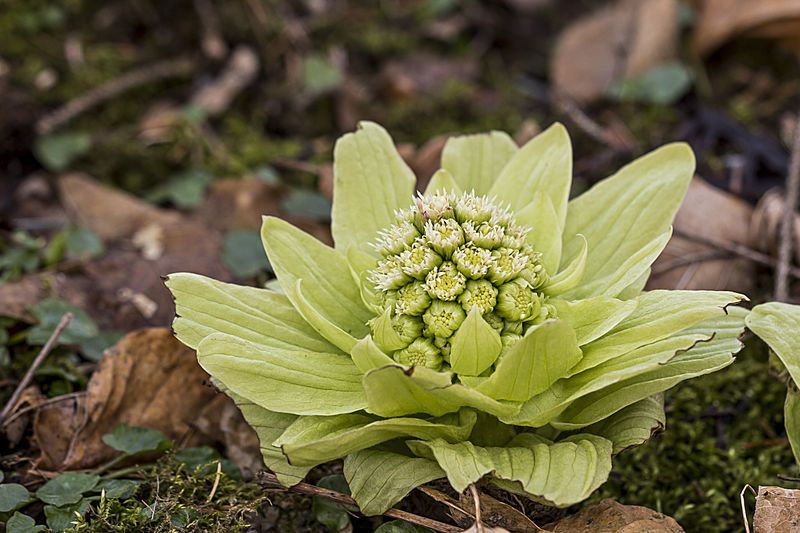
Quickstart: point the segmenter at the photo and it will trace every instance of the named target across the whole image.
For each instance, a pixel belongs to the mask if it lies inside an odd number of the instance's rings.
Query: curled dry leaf
[[[745,259],[733,258],[709,247],[686,238],[679,234],[701,237],[716,242],[745,244],[749,241],[750,222],[753,211],[752,207],[737,197],[710,185],[699,177],[695,177],[674,222],[675,234],[653,266],[653,274],[648,283],[648,288],[656,289],[723,290],[727,289],[748,292],[752,286],[754,265]]]
[[[800,490],[794,490],[771,486],[760,486],[756,501],[756,508],[754,518],[754,533],[792,533],[800,531]]]
[[[771,190],[762,197],[754,211],[751,224],[749,240],[753,247],[759,250],[777,256],[780,238],[780,231],[786,203],[784,191],[778,190]],[[795,214],[793,234],[796,242],[793,247],[796,262],[800,262],[800,215]]]
[[[739,35],[747,35],[765,37],[779,40],[797,53],[800,53],[800,2],[792,0],[694,0],[698,15],[692,39],[694,48],[701,54],[705,55],[712,52],[727,41]]]
[[[214,441],[195,427],[199,412],[203,418],[220,420],[227,407],[226,402],[214,400],[220,395],[208,382],[208,377],[198,364],[194,352],[178,342],[167,328],[153,328],[130,333],[107,353],[89,382],[86,395],[71,402],[61,402],[43,407],[38,413],[34,423],[34,434],[41,451],[36,467],[47,470],[70,470],[92,468],[112,458],[117,453],[102,441],[102,437],[120,423],[157,429],[180,445],[191,446],[205,444]],[[205,430],[210,433],[215,430],[208,423]]]
[[[645,72],[653,67],[669,62],[676,57],[679,32],[678,10],[679,4],[677,0],[619,0],[579,19],[565,29],[558,38],[551,62],[551,77],[555,90],[582,103],[588,103],[604,95],[615,82],[621,79]]]
[[[544,529],[553,533],[683,533],[681,526],[672,518],[645,507],[637,506],[623,505],[611,499],[606,499],[583,509],[578,513],[544,527]]]

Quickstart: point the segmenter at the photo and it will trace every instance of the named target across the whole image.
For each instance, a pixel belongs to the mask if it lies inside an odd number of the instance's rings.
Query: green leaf
[[[130,426],[126,424],[118,424],[113,429],[111,433],[107,434],[102,437],[103,442],[114,449],[130,455],[145,452],[163,451],[171,446],[171,441],[160,431],[138,426]]]
[[[36,533],[46,530],[45,526],[37,525],[33,518],[18,512],[15,512],[9,519],[6,524],[6,533]]]
[[[206,190],[214,179],[214,175],[204,169],[192,169],[171,177],[168,181],[150,191],[145,197],[148,201],[157,203],[170,202],[179,208],[194,208],[202,203]]]
[[[550,389],[534,397],[523,405],[518,415],[500,418],[504,423],[536,427],[541,427],[551,422],[574,402],[593,393],[600,394],[619,383],[663,369],[668,362],[676,359],[676,355],[690,350],[690,358],[696,356],[702,365],[704,359],[710,367],[732,361],[731,355],[741,348],[738,338],[742,332],[745,309],[732,308],[729,315],[718,316],[672,336],[629,351],[597,366],[556,382]],[[653,391],[628,402],[633,403],[637,400],[666,390],[678,382],[668,378],[664,382],[654,379],[646,386]],[[608,411],[607,416],[614,414]]]
[[[264,217],[261,234],[265,249],[278,279],[287,295],[301,314],[302,299],[306,300],[311,309],[351,336],[361,338],[370,330],[365,324],[373,315],[363,304],[359,287],[353,278],[346,258],[339,252],[323,244],[313,237],[282,220],[272,217]],[[303,280],[303,294],[298,291],[298,280]],[[313,320],[305,313],[306,320]]]
[[[452,338],[450,361],[453,371],[461,375],[478,376],[495,362],[501,351],[502,345],[499,334],[484,320],[478,307],[473,307],[462,324]]]
[[[631,314],[637,306],[637,301],[633,300],[624,301],[605,296],[597,296],[586,300],[570,301],[558,299],[553,299],[548,302],[556,308],[558,318],[567,322],[575,331],[578,345],[583,346],[601,337]]]
[[[311,218],[323,222],[329,222],[330,220],[332,206],[330,200],[318,192],[304,189],[291,189],[289,193],[281,202],[281,207],[289,214]]]
[[[72,228],[65,234],[65,247],[66,257],[71,258],[85,259],[99,256],[103,254],[105,250],[103,243],[96,233],[86,228]]]
[[[312,501],[312,512],[315,519],[329,530],[334,532],[338,532],[343,530],[350,525],[350,515],[346,507],[342,505],[320,497],[315,496]],[[341,493],[348,494],[350,490],[344,477],[340,474],[336,474],[322,477],[316,486],[333,490]]]
[[[367,404],[361,381],[362,375],[349,358],[342,355],[301,350],[276,350],[217,332],[205,338],[198,347],[198,360],[203,368],[234,393],[243,397],[268,410],[292,414],[319,415],[331,415],[353,412],[365,408]]]
[[[90,361],[99,362],[102,358],[105,350],[114,345],[123,337],[122,331],[115,331],[102,331],[93,337],[86,340],[80,343],[80,350],[84,357]]]
[[[271,268],[264,251],[259,233],[255,231],[245,230],[235,230],[226,233],[223,239],[222,254],[222,260],[226,267],[238,278],[248,278]]]
[[[621,101],[631,101],[651,103],[663,105],[673,104],[683,96],[690,88],[692,84],[692,77],[688,67],[681,63],[673,62],[654,67],[639,75],[622,80],[611,87],[609,92],[611,96]]]
[[[512,345],[508,352],[503,354],[492,376],[476,388],[495,399],[523,402],[546,390],[559,379],[565,376],[568,372],[581,358],[581,351],[577,343],[574,330],[564,321],[556,320],[549,320],[539,325],[532,326],[521,340]]]
[[[304,290],[303,279],[298,279],[294,288],[286,290],[287,295],[293,303],[298,311],[303,317],[316,331],[340,350],[346,353],[350,353],[357,342],[356,338],[348,331],[340,327],[318,310],[318,308],[307,296],[311,291]]]
[[[47,524],[52,533],[62,533],[73,527],[74,523],[78,520],[78,516],[84,516],[88,511],[90,507],[90,502],[86,500],[82,500],[75,504],[61,508],[50,505],[46,505],[44,508]]]
[[[488,133],[450,137],[443,148],[442,157],[442,168],[447,170],[451,174],[462,191],[468,192],[473,191],[479,195],[487,194],[492,187],[497,177],[518,149],[512,138],[505,132],[493,131]]]
[[[409,344],[404,342],[393,326],[391,321],[392,315],[392,307],[388,306],[380,316],[375,319],[372,325],[372,337],[376,345],[381,351],[385,350],[391,352],[404,348]]]
[[[35,345],[42,345],[46,343],[56,328],[65,313],[72,313],[74,318],[61,334],[58,340],[58,344],[79,344],[97,335],[99,330],[96,324],[84,311],[61,300],[49,298],[41,301],[31,308],[31,312],[39,323],[28,331],[28,343]]]
[[[173,328],[179,340],[195,350],[204,338],[216,332],[225,333],[254,343],[284,350],[304,350],[324,352],[337,352],[336,348],[317,333],[294,308],[286,296],[269,290],[224,283],[201,275],[186,273],[175,273],[167,277],[166,284],[175,298],[177,317],[173,323]]]
[[[100,480],[100,476],[70,472],[66,472],[48,481],[36,491],[36,496],[45,503],[53,505],[57,507],[78,503],[81,499],[83,494],[92,490],[97,485]]]
[[[449,443],[440,439],[432,441],[411,441],[408,446],[420,456],[434,458],[447,475],[448,481],[456,491],[461,492],[488,473],[500,480],[518,482],[524,491],[557,507],[566,507],[584,500],[607,479],[611,469],[612,442],[601,437],[585,434],[575,435],[555,443],[529,433],[517,435],[506,447],[478,447],[469,442]]]
[[[796,461],[800,465],[800,394],[795,387],[789,387],[785,403],[784,412],[786,432]]]
[[[305,92],[310,95],[315,96],[331,90],[337,87],[342,81],[343,77],[338,68],[322,55],[316,54],[310,54],[303,62],[303,76]]]
[[[703,375],[719,370],[733,363],[734,359],[733,355],[740,350],[742,345],[737,337],[742,333],[745,310],[734,308],[728,311],[732,316],[732,325],[727,332],[717,329],[717,337],[705,342],[698,342],[692,347],[653,369],[586,395],[575,401],[556,418],[549,423],[554,427],[561,430],[576,430],[600,421],[628,406],[645,398],[668,389],[684,380]]]
[[[34,150],[37,157],[48,170],[55,172],[61,172],[68,168],[71,163],[76,159],[85,154],[90,150],[92,143],[91,137],[88,133],[74,132],[62,132],[64,133],[52,134],[37,138],[35,143]]]
[[[528,243],[532,245],[534,249],[542,254],[541,260],[546,272],[552,275],[557,273],[560,262],[562,247],[562,229],[558,215],[549,196],[540,191],[536,191],[531,202],[527,206],[516,212],[516,218],[518,222],[530,228],[527,238]]]
[[[375,343],[371,337],[368,336],[358,341],[351,352],[351,356],[353,361],[356,366],[362,373],[366,373],[371,370],[387,365],[391,365],[395,364],[394,360],[382,351]]]
[[[351,453],[397,438],[412,437],[426,440],[441,438],[451,442],[468,439],[476,420],[476,414],[470,410],[462,410],[458,413],[447,414],[439,418],[428,420],[417,418],[401,418],[380,419],[359,414],[342,415],[330,417],[310,416],[301,417],[291,424],[286,430],[273,444],[280,447],[293,465],[304,466],[312,466],[343,457]]]
[[[618,279],[617,271],[627,261],[655,240],[667,232],[685,195],[694,172],[695,162],[691,149],[686,144],[669,144],[641,157],[570,202],[564,233],[564,253],[561,264],[567,264],[580,253],[583,245],[578,235],[584,235],[589,242],[586,274],[583,283],[587,284],[610,276]],[[617,295],[601,291],[596,294]],[[586,298],[595,294],[583,294]]]
[[[723,291],[699,291],[655,290],[643,294],[637,299],[638,304],[634,311],[602,337],[583,347],[584,357],[572,371],[574,374],[593,367],[638,347],[663,339],[713,317],[725,315],[729,306],[747,298],[742,295]]]
[[[22,485],[14,483],[8,483],[6,484],[0,484],[0,513],[10,512],[20,507],[30,501],[30,492]]]
[[[412,171],[399,155],[389,134],[380,126],[371,122],[360,122],[357,131],[345,135],[338,140],[334,149],[334,190],[331,231],[337,249],[346,250],[352,245],[375,256],[375,252],[369,245],[377,236],[377,232],[390,226],[395,220],[394,211],[411,206],[416,180]]]
[[[141,485],[141,481],[126,479],[108,479],[106,480],[102,480],[94,489],[95,492],[105,492],[106,497],[110,499],[118,499],[122,500],[130,498],[135,493],[137,488]]]
[[[459,194],[463,192],[462,190],[451,174],[446,169],[442,168],[435,173],[431,178],[428,185],[425,190],[425,195],[430,195],[437,192],[447,192]]]
[[[588,253],[588,243],[583,236],[579,235],[577,237],[581,244],[580,252],[567,264],[562,266],[560,270],[546,281],[542,290],[547,296],[559,296],[564,298],[566,293],[572,290],[580,284],[585,275]]]
[[[532,201],[536,192],[540,191],[549,197],[557,214],[560,227],[564,227],[564,222],[567,212],[567,204],[572,177],[572,151],[570,139],[566,129],[561,123],[556,123],[535,137],[518,150],[503,168],[489,192],[490,197],[496,195],[500,201],[508,203],[514,211],[520,210]]]
[[[240,396],[226,391],[234,400],[248,424],[255,430],[260,442],[260,447],[265,466],[275,474],[281,484],[288,487],[300,483],[312,467],[302,467],[289,464],[287,459],[280,448],[271,445],[285,430],[298,417],[294,415],[274,412],[263,408]]]
[[[587,433],[603,437],[613,442],[613,454],[617,454],[626,449],[640,445],[647,441],[655,432],[663,430],[666,424],[666,415],[664,409],[664,394],[660,393],[648,397],[625,408],[608,418],[585,429]]]
[[[437,416],[457,411],[462,407],[471,407],[498,416],[512,416],[519,411],[519,404],[498,401],[478,391],[460,384],[452,383],[452,374],[436,371],[423,367],[406,368],[398,365],[389,365],[369,371],[363,378],[363,383],[368,405],[368,411],[383,417],[393,417],[419,413],[425,413]]]
[[[384,523],[375,529],[375,533],[434,533],[430,529],[400,520],[394,520],[389,522]]]
[[[602,278],[591,281],[584,280],[576,287],[561,294],[562,298],[573,299],[587,298],[596,295],[605,295],[618,297],[632,285],[636,284],[642,277],[650,272],[650,267],[663,250],[671,237],[672,230],[670,227],[667,232],[658,237],[634,253],[618,267],[615,272]]]
[[[444,473],[435,462],[427,459],[410,457],[396,453],[371,449],[367,449],[352,454],[346,457],[344,463],[344,474],[350,487],[352,496],[357,502],[362,513],[368,516],[379,515],[389,509],[415,488],[433,480],[444,477]]]
[[[800,306],[777,302],[771,302],[755,306],[746,319],[747,327],[767,344],[780,360],[796,385],[800,387],[800,340],[797,335],[800,330]]]

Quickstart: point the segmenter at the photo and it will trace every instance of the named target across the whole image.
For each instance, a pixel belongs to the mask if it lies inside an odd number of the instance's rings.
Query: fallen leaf
[[[86,395],[77,401],[71,417],[60,404],[58,416],[49,416],[50,406],[46,405],[40,409],[34,423],[34,437],[42,451],[36,467],[47,470],[70,470],[91,468],[113,458],[118,452],[103,442],[103,436],[112,432],[115,426],[121,423],[158,430],[175,442],[188,446],[204,444],[208,440],[195,430],[194,421],[198,413],[219,394],[208,382],[208,377],[198,364],[194,352],[175,339],[168,328],[153,328],[130,333],[107,352],[89,382]],[[84,421],[76,428],[75,420]]]
[[[558,37],[550,67],[552,83],[557,91],[582,103],[594,101],[604,95],[617,81],[643,73],[656,66],[670,62],[676,58],[679,33],[679,22],[678,18],[679,2],[675,0],[620,0],[578,19],[565,29]]]
[[[796,0],[695,0],[697,18],[692,38],[693,47],[702,55],[707,55],[729,40],[739,35],[753,35],[782,40],[786,40],[788,46],[796,51],[800,51],[797,47],[800,31],[800,3]]]
[[[610,499],[606,499],[584,508],[578,513],[543,527],[546,531],[554,533],[685,533],[679,524],[672,518],[645,507],[624,505]]]
[[[456,60],[425,53],[418,53],[402,59],[388,61],[381,71],[380,76],[383,81],[383,89],[392,99],[403,100],[428,95],[437,95],[452,81],[473,82],[478,73],[478,65],[475,59],[468,58]]]
[[[764,195],[757,205],[753,214],[750,230],[749,241],[754,248],[777,257],[779,245],[781,228],[786,204],[785,193],[781,190],[771,190]],[[796,261],[800,262],[800,215],[795,214],[793,233],[795,237],[794,253]]]
[[[753,519],[754,533],[795,533],[800,530],[800,490],[794,490],[771,486],[761,486],[758,491],[755,514]]]
[[[84,174],[67,174],[59,177],[58,184],[60,196],[69,216],[79,226],[89,228],[104,240],[113,240],[132,236],[143,227],[154,224],[164,226],[181,221],[181,214],[160,209],[123,192],[101,184]]]
[[[647,289],[654,289],[723,290],[728,289],[746,293],[753,287],[754,264],[744,259],[731,257],[711,247],[691,240],[677,234],[672,237],[664,251],[652,267],[653,274],[648,282]],[[692,182],[686,197],[674,221],[675,232],[707,239],[714,242],[747,244],[750,237],[750,222],[753,212],[752,207],[738,197],[710,185],[697,176]]]

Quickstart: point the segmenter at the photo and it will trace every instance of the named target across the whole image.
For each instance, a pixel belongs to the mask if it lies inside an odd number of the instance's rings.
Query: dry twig
[[[717,250],[723,251],[765,266],[776,268],[777,262],[773,257],[755,250],[739,243],[733,242],[723,242],[685,232],[675,227],[674,234],[690,241],[698,243]],[[788,275],[800,279],[800,268],[790,265],[788,268]]]
[[[351,497],[342,493],[302,482],[288,488],[282,486],[274,474],[267,472],[263,472],[258,475],[257,480],[264,488],[274,489],[321,497],[341,504],[358,507],[356,501]],[[386,516],[428,528],[434,531],[442,533],[459,533],[463,530],[458,527],[397,509],[393,508],[382,513]]]
[[[786,198],[785,207],[781,223],[777,267],[775,273],[775,301],[786,301],[789,294],[789,273],[793,239],[794,215],[800,193],[800,114],[798,114],[795,130],[786,184]]]
[[[183,57],[159,62],[141,67],[99,86],[68,102],[54,111],[41,118],[36,124],[36,131],[41,134],[49,133],[67,122],[102,103],[124,92],[142,85],[166,78],[183,76],[190,73],[195,63],[192,59]]]
[[[744,522],[745,528],[745,533],[750,533],[749,521],[747,516],[747,512],[745,498],[745,492],[749,489],[752,494],[756,495],[756,493],[752,486],[748,484],[745,485],[740,493],[740,501],[742,513],[742,517]]]
[[[42,348],[31,365],[0,413],[0,425],[19,400],[23,392],[31,382],[36,371],[42,364],[53,348],[57,340],[74,317],[72,313],[65,313],[62,317],[59,323],[44,346]]]
[[[221,465],[221,461],[217,461],[217,466],[215,479],[212,488],[208,497],[207,502],[211,502],[217,490],[220,481],[222,469]]]

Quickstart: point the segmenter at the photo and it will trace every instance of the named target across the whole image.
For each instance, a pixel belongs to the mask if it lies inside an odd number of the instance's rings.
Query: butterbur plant
[[[571,143],[564,127],[556,124],[520,148],[503,132],[454,137],[444,147],[441,166],[424,191],[415,191],[417,179],[398,154],[388,133],[375,123],[362,123],[357,131],[340,138],[334,150],[333,248],[277,218],[265,217],[261,236],[280,288],[274,290],[236,286],[188,273],[171,274],[166,282],[176,298],[175,334],[198,353],[199,363],[236,402],[259,435],[266,464],[286,486],[299,482],[313,466],[340,458],[354,498],[365,514],[380,514],[422,483],[445,477],[457,492],[481,480],[559,508],[584,500],[608,478],[613,454],[642,443],[665,424],[663,392],[683,380],[716,371],[734,362],[747,311],[734,305],[745,298],[732,292],[642,290],[653,262],[671,237],[671,223],[694,172],[692,150],[674,143],[645,155],[571,201]]]

